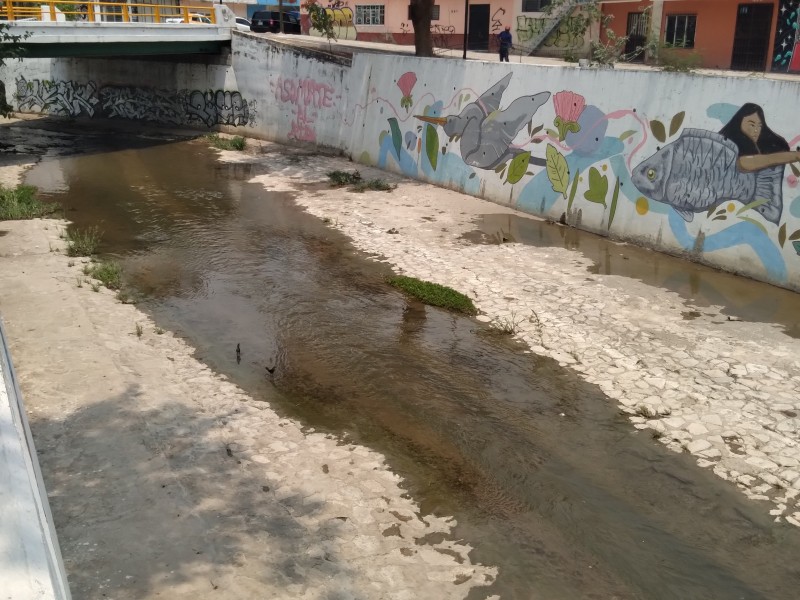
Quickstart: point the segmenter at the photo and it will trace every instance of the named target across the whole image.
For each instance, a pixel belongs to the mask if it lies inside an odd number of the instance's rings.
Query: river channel
[[[524,347],[490,333],[486,325],[411,301],[383,283],[389,267],[364,258],[337,231],[299,209],[288,192],[272,193],[248,181],[260,167],[220,164],[205,140],[114,134],[90,137],[71,132],[65,151],[48,153],[44,147],[25,150],[44,157],[27,175],[27,183],[38,186],[44,199],[62,203],[75,227],[99,226],[105,234],[101,252],[122,262],[126,283],[158,325],[186,338],[204,362],[283,414],[383,452],[423,511],[456,516],[455,535],[473,545],[472,560],[498,566],[500,575],[490,587],[473,589],[468,598],[575,600],[584,599],[705,600],[795,599],[800,588],[800,534],[793,528],[772,522],[765,507],[745,500],[734,487],[695,465],[690,457],[669,452],[648,434],[636,432],[601,392],[555,362],[526,352]],[[35,145],[35,132],[29,128],[28,146]]]

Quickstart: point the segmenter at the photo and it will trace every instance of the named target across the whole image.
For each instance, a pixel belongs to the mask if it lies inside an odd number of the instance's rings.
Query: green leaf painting
[[[388,119],[391,131],[393,145],[395,150],[395,153],[399,161],[400,154],[402,147],[402,135],[396,118],[393,117]]]
[[[664,125],[661,121],[657,120],[650,120],[650,126],[651,130],[654,136],[659,142],[664,143],[666,140],[666,131]]]
[[[616,211],[620,188],[620,182],[619,177],[616,181],[615,186],[612,197],[609,215],[608,226],[609,231],[614,218]]]
[[[553,190],[566,196],[566,192],[569,180],[569,169],[565,158],[552,144],[548,144],[546,151],[546,170]]]
[[[634,130],[627,130],[621,134],[618,139],[621,141],[623,141],[636,133],[636,131]]]
[[[436,170],[438,161],[438,154],[439,142],[437,130],[434,126],[429,124],[425,126],[426,149],[426,153],[429,161],[433,169]]]
[[[750,203],[744,206],[737,211],[737,215],[741,215],[744,212],[752,209],[767,203],[770,199],[760,198],[762,199],[757,199]]]
[[[531,153],[526,151],[516,155],[509,165],[508,170],[508,175],[507,179],[508,183],[513,184],[517,183],[526,173],[529,162],[530,161]]]
[[[794,163],[790,163],[790,167],[795,177],[800,177],[800,170]]]
[[[800,229],[799,229],[795,231],[788,237],[789,241],[791,241],[800,240]]]
[[[594,167],[591,167],[589,173],[589,189],[584,194],[584,198],[591,202],[600,204],[606,207],[606,197],[608,189],[608,177],[600,174],[599,170]]]
[[[786,240],[786,223],[783,223],[780,227],[779,229],[778,236],[779,246],[783,247]]]
[[[679,130],[683,122],[686,112],[682,111],[673,116],[670,124],[669,135],[671,138]]]
[[[580,176],[580,170],[574,176],[572,185],[570,190],[567,209],[567,214],[569,214],[575,198],[578,183]]]

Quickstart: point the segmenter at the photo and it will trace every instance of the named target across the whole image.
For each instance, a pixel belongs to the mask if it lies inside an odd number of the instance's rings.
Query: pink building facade
[[[462,48],[464,39],[465,7],[469,9],[469,48],[473,50],[493,50],[497,47],[496,37],[506,25],[512,27],[512,33],[517,24],[517,17],[523,15],[522,8],[538,8],[540,3],[548,0],[493,0],[488,2],[457,0],[436,0],[431,27],[435,47],[440,48]],[[337,38],[414,45],[414,32],[409,13],[409,4],[407,0],[336,0],[327,5],[335,21]],[[307,15],[303,15],[304,32],[314,35],[319,35],[309,27]]]

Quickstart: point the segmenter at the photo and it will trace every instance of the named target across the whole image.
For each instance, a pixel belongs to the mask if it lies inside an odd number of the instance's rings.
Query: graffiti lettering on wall
[[[353,12],[346,2],[341,0],[335,0],[327,4],[326,11],[333,21],[334,31],[337,39],[346,39],[355,40],[357,37],[357,31],[354,24]],[[323,34],[313,29],[309,29],[308,34],[319,37]]]
[[[684,126],[690,118],[684,110],[671,115],[645,117],[632,108],[604,111],[578,92],[537,90],[509,95],[513,79],[511,72],[479,92],[465,87],[439,99],[431,92],[415,99],[416,73],[409,72],[396,79],[400,100],[378,98],[391,113],[378,137],[378,152],[374,161],[381,167],[394,167],[411,176],[420,177],[480,194],[489,186],[511,188],[507,196],[515,207],[577,225],[586,221],[599,230],[619,231],[643,229],[630,223],[631,217],[657,221],[650,229],[670,238],[670,243],[697,255],[746,245],[774,281],[787,281],[788,261],[799,261],[790,268],[795,271],[800,267],[800,130],[787,139],[769,127],[764,109],[756,104],[714,104],[694,116],[706,122],[710,118],[720,125],[710,127]],[[626,214],[625,221],[612,230],[620,214]]]
[[[493,14],[491,18],[491,32],[496,33],[500,32],[503,28],[503,24],[502,20],[506,12],[504,8],[498,8]]]
[[[331,108],[340,97],[336,95],[333,87],[326,83],[316,81],[310,78],[286,78],[278,76],[271,84],[274,95],[278,101],[291,107],[293,117],[290,123],[289,138],[297,141],[316,142],[315,126],[321,109]]]
[[[578,18],[569,17],[562,20],[557,28],[542,42],[542,46],[560,48],[575,48],[583,46],[585,41],[578,27]],[[543,33],[550,19],[521,16],[517,16],[517,26],[516,31],[518,39],[521,43],[531,41]]]
[[[247,102],[239,92],[188,90],[174,91],[128,86],[104,86],[99,88],[94,82],[84,84],[73,81],[26,80],[23,76],[16,80],[16,98],[20,110],[35,111],[62,116],[77,117],[93,117],[141,120],[176,125],[191,125],[202,124],[208,127],[216,125],[231,125],[235,126],[254,125],[256,117],[255,101]]]
[[[23,77],[19,77],[16,81],[17,91],[15,95],[20,110],[27,111],[34,111],[38,106],[42,112],[62,116],[77,116],[82,115],[90,117],[95,116],[95,108],[99,101],[95,83],[80,84],[70,81],[27,80]]]

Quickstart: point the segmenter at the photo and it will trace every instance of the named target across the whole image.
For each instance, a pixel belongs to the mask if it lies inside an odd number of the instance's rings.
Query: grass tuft
[[[109,289],[114,290],[119,290],[121,286],[121,279],[122,271],[119,263],[112,261],[104,261],[95,264],[90,268],[89,273],[91,276],[98,280]]]
[[[352,191],[360,193],[370,190],[375,191],[391,191],[395,189],[396,185],[388,183],[386,180],[378,178],[364,181],[354,184],[351,188]]]
[[[45,216],[53,213],[57,211],[59,207],[53,203],[45,203],[39,200],[36,196],[36,187],[25,185],[20,185],[14,188],[7,188],[0,185],[0,220],[13,220],[30,219]]]
[[[470,315],[476,315],[477,311],[471,299],[459,292],[448,287],[406,276],[395,276],[386,280],[389,284],[404,291],[414,297],[427,304]]]
[[[246,139],[240,136],[231,137],[233,138],[222,137],[217,134],[211,134],[206,137],[214,147],[221,150],[235,150],[240,151],[244,150],[246,146]]]
[[[102,238],[102,233],[98,227],[94,226],[84,229],[80,229],[68,230],[66,235],[67,243],[67,254],[72,257],[79,256],[90,256],[96,252]]]
[[[138,338],[141,338],[143,334],[143,327],[142,325],[137,323],[135,326],[135,332]]]
[[[335,170],[327,173],[328,178],[333,186],[344,186],[357,184],[362,181],[362,177],[358,171],[349,172],[340,170]]]

